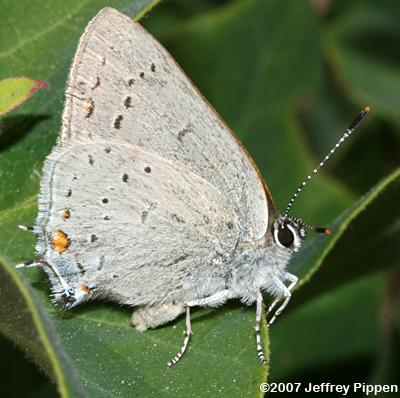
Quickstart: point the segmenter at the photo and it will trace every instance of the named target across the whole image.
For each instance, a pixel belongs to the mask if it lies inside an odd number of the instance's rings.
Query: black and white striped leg
[[[39,266],[43,263],[39,260],[37,259],[35,260],[27,261],[23,263],[18,264],[14,267],[18,269],[25,268],[30,268]]]
[[[173,359],[169,361],[168,362],[166,366],[171,367],[177,363],[181,358],[187,349],[190,338],[190,336],[192,333],[191,325],[190,312],[190,306],[186,305],[186,326],[184,334],[184,340],[182,345],[180,349]]]
[[[28,232],[32,232],[34,231],[34,227],[25,225],[18,225],[19,228],[23,231]]]
[[[274,314],[268,323],[270,325],[275,321],[276,317],[280,315],[289,302],[291,297],[291,291],[297,283],[298,279],[296,276],[286,272],[285,276],[285,280],[291,282],[287,288],[280,280],[276,280],[277,285],[279,285],[283,292],[283,301],[281,305],[277,308]],[[280,297],[274,301],[268,309],[267,314],[270,314],[273,309],[282,298]]]
[[[185,336],[183,344],[180,350],[172,360],[167,363],[167,366],[171,367],[177,363],[180,359],[186,350],[192,333],[190,315],[190,307],[199,306],[211,307],[215,307],[221,305],[226,302],[230,295],[230,292],[227,288],[210,296],[200,299],[193,300],[186,303],[186,325]]]
[[[263,302],[261,293],[257,299],[256,306],[256,315],[255,330],[256,344],[257,354],[262,364],[266,366],[267,365],[267,361],[264,354],[261,342],[260,326],[262,315],[262,306]]]

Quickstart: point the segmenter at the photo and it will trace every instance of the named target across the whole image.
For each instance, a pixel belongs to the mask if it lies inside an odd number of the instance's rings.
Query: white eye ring
[[[278,238],[279,227],[275,228],[274,229],[274,239],[277,245],[282,248],[284,249],[297,251],[298,249],[301,245],[301,239],[297,231],[294,227],[289,224],[286,224],[285,227],[286,227],[292,232],[293,236],[293,244],[289,247],[287,247],[281,244]]]
[[[279,226],[278,228],[274,228],[274,239],[276,244],[280,247],[284,249],[291,249],[281,244],[279,238],[278,239]]]
[[[287,225],[287,227],[292,231],[294,238],[293,247],[294,249],[292,250],[296,251],[299,249],[302,243],[302,241],[298,232],[295,228],[290,225]]]

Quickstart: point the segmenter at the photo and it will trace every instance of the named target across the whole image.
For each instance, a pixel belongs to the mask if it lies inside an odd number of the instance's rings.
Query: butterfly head
[[[288,249],[293,251],[297,251],[301,246],[306,236],[306,229],[311,229],[319,233],[327,234],[331,234],[333,232],[328,228],[315,228],[306,223],[300,219],[285,214],[278,216],[273,225],[273,237],[275,242],[279,247]]]

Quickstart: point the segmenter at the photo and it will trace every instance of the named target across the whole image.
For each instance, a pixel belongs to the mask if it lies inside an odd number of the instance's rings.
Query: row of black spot
[[[122,120],[123,120],[123,116],[122,115],[118,115],[114,122],[114,128],[116,129],[120,129]],[[126,109],[128,109],[133,106],[132,105],[132,98],[129,96],[127,96],[124,101],[124,105]],[[128,80],[128,86],[130,87],[134,84],[135,80],[132,78]],[[152,63],[149,69],[153,72],[155,72],[156,68],[154,63]],[[139,73],[140,78],[144,78],[145,74],[143,71]]]
[[[93,166],[95,161],[94,160],[93,156],[90,154],[88,156],[88,160],[90,165]],[[126,173],[124,173],[122,177],[123,182],[127,182],[129,178],[128,174]],[[147,165],[144,169],[145,172],[149,174],[150,172],[151,174],[151,168],[148,166]],[[105,148],[105,151],[108,155],[111,151],[111,148]],[[71,190],[68,190],[66,196],[71,196]],[[75,174],[73,179],[76,180],[77,178]]]

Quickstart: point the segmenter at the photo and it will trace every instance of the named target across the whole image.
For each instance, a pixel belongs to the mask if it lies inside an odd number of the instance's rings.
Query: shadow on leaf
[[[52,117],[52,115],[41,114],[43,115],[23,115],[9,116],[2,119],[0,133],[0,152],[4,151],[15,144],[22,139],[41,122],[48,119]]]

